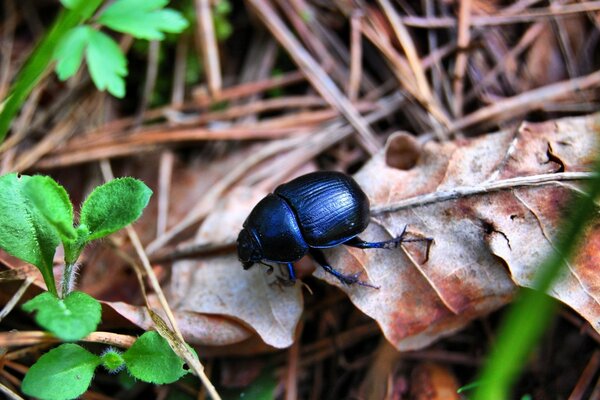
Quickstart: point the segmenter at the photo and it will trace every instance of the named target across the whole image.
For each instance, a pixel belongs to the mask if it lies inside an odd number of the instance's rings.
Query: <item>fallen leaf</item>
[[[266,275],[264,267],[257,265],[247,271],[243,270],[236,254],[227,254],[204,257],[200,259],[178,261],[173,264],[169,303],[176,312],[192,312],[204,315],[223,315],[255,330],[265,343],[278,348],[287,347],[293,343],[296,326],[302,313],[303,303],[300,284],[293,287],[282,287],[277,284],[276,274]],[[266,193],[244,187],[237,187],[225,198],[206,219],[197,233],[194,243],[199,244],[211,241],[221,243],[234,242],[244,221],[252,208]]]
[[[463,327],[475,318],[485,315],[510,301],[515,293],[516,285],[530,287],[535,269],[550,252],[564,210],[571,196],[579,191],[579,182],[553,182],[542,185],[516,186],[477,195],[439,197],[439,201],[431,201],[433,193],[447,194],[462,188],[476,188],[513,178],[589,170],[597,147],[599,115],[580,118],[570,118],[538,124],[524,123],[517,132],[506,131],[471,139],[462,139],[442,144],[431,142],[423,146],[414,167],[404,170],[390,167],[385,160],[393,159],[382,150],[355,177],[369,197],[374,209],[415,197],[412,206],[374,216],[379,224],[372,223],[360,238],[371,241],[380,241],[399,234],[407,224],[410,236],[432,237],[434,241],[427,261],[424,244],[411,243],[394,250],[362,250],[341,246],[326,252],[330,263],[343,273],[364,272],[362,278],[381,288],[376,290],[344,285],[319,268],[315,274],[345,291],[356,306],[377,321],[387,339],[399,350],[419,349]],[[579,255],[569,264],[549,294],[567,304],[589,321],[596,330],[600,329],[599,283],[598,278],[600,228],[597,224],[590,227]],[[389,139],[393,141],[413,140],[404,134]],[[407,147],[390,145],[387,149]]]

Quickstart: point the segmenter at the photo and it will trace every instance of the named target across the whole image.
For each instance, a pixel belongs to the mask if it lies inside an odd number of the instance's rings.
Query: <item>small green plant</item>
[[[117,373],[126,368],[131,376],[142,381],[157,384],[165,384],[174,382],[189,372],[184,367],[184,363],[171,349],[165,339],[160,336],[157,332],[151,331],[140,336],[131,347],[123,353],[110,347],[99,356],[92,353],[77,344],[67,343],[54,348],[45,354],[29,369],[22,383],[22,389],[25,394],[47,400],[59,400],[76,398],[85,392],[89,387],[96,368],[101,365],[111,373]]]
[[[119,98],[125,96],[125,87],[124,78],[127,74],[127,64],[125,56],[116,42],[100,29],[106,27],[118,32],[129,34],[136,38],[152,40],[162,40],[165,33],[181,33],[189,24],[179,12],[166,8],[169,0],[116,0],[106,7],[101,9],[102,0],[60,0],[64,7],[47,33],[37,45],[15,78],[8,95],[0,105],[0,143],[4,140],[14,117],[31,92],[37,85],[51,66],[53,61],[57,61],[55,68],[60,80],[65,80],[76,73],[85,57],[93,82],[99,90],[105,90]]]
[[[24,304],[23,309],[29,312],[36,311],[36,322],[63,340],[79,340],[95,330],[101,318],[101,307],[97,300],[84,293],[73,291],[75,272],[78,258],[86,245],[93,240],[104,237],[126,226],[140,217],[149,200],[152,192],[143,182],[129,177],[116,179],[98,187],[87,197],[81,208],[79,225],[74,225],[73,207],[65,189],[51,178],[46,176],[30,176],[13,173],[0,177],[0,247],[8,253],[36,266],[41,272],[48,290]],[[59,295],[53,273],[53,261],[57,246],[62,243],[64,250],[64,266]]]
[[[179,33],[187,27],[188,23],[178,11],[163,8],[168,4],[169,0],[117,0],[106,8],[91,22],[95,24],[84,24],[73,28],[65,34],[56,46],[53,57],[56,61],[56,71],[59,79],[66,80],[77,72],[83,60],[84,54],[91,77],[98,90],[106,90],[116,97],[122,98],[125,94],[125,83],[123,78],[127,75],[127,61],[118,44],[107,34],[98,29],[103,26],[118,32],[129,34],[138,39],[157,40],[164,40],[164,32],[173,33]],[[72,9],[79,6],[79,0],[61,0],[62,4],[67,8]]]

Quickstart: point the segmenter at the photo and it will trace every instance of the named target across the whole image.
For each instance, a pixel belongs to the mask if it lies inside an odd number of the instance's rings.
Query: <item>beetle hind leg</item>
[[[433,242],[433,238],[427,237],[417,237],[409,238],[405,237],[406,231],[406,225],[401,233],[401,234],[394,238],[386,241],[376,242],[369,242],[365,241],[358,237],[355,237],[343,243],[345,245],[353,247],[362,249],[377,248],[388,249],[397,248],[401,243],[420,242],[426,242],[427,247],[426,252],[425,261],[427,261],[429,257],[429,253],[431,245]]]
[[[352,274],[343,274],[335,269],[327,262],[323,252],[317,249],[313,248],[310,250],[310,254],[319,265],[327,272],[331,274],[337,278],[341,282],[347,285],[351,285],[356,284],[363,286],[379,289],[379,287],[360,280],[359,278],[362,272],[363,271]]]

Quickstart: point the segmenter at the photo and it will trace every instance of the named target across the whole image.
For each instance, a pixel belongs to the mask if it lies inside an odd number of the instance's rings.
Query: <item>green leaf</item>
[[[39,268],[49,291],[55,294],[57,293],[52,269],[53,265],[53,258],[60,239],[56,231],[47,221],[37,209],[33,206],[24,192],[24,188],[32,177],[13,173],[0,177],[0,247],[10,254]]]
[[[175,382],[189,371],[183,369],[184,361],[175,354],[164,338],[160,336],[157,332],[152,331],[145,333],[140,337],[136,341],[123,355],[126,366],[131,374],[136,378],[146,382],[158,384],[165,384]]]
[[[243,399],[264,400],[276,399],[275,392],[278,382],[273,368],[266,368],[257,379],[252,382],[249,386],[242,388],[244,389],[225,390],[221,393],[223,400]]]
[[[5,101],[1,104],[0,111],[0,143],[4,140],[13,119],[31,92],[36,86],[50,67],[56,45],[60,42],[62,37],[74,27],[83,22],[86,17],[79,8],[76,10],[64,10],[59,13],[52,25],[33,51],[14,79],[9,92],[5,97]],[[90,16],[100,4],[102,0],[82,0],[86,11]]]
[[[76,232],[73,226],[73,208],[68,195],[64,187],[60,185],[49,176],[36,175],[27,180],[23,187],[24,193],[30,202],[45,219],[48,223],[54,227],[64,242],[76,239]]]
[[[89,386],[95,369],[101,362],[101,358],[74,344],[63,344],[43,355],[27,372],[22,383],[22,389],[25,394],[42,399],[53,400],[73,399],[84,393]]]
[[[30,312],[36,311],[35,320],[39,325],[48,330],[61,339],[67,341],[72,341],[81,339],[96,330],[101,318],[101,306],[99,302],[92,297],[82,292],[76,292],[69,293],[64,299],[60,299],[48,292],[44,292],[25,303],[22,307],[25,311]]]
[[[102,13],[99,19],[100,23],[116,31],[130,34],[137,38],[151,40],[162,40],[164,36],[163,32],[178,33],[184,30],[189,25],[186,19],[177,11],[170,9],[163,9],[169,0],[117,0]]]
[[[92,16],[92,15],[98,6],[98,2],[91,2],[88,0],[60,0],[61,4],[67,9],[72,10],[76,12],[84,18],[86,19]]]
[[[96,87],[101,91],[106,90],[117,98],[122,98],[125,94],[125,85],[123,77],[127,76],[127,61],[120,48],[114,40],[104,33],[89,28],[88,33],[88,46],[86,52],[86,58],[91,77]]]
[[[55,69],[60,80],[63,81],[74,75],[77,71],[82,63],[84,50],[89,40],[89,32],[90,28],[87,26],[81,26],[72,29],[65,34],[57,45],[54,52],[53,57],[57,62]]]
[[[153,192],[142,182],[134,178],[127,177],[115,179],[94,189],[82,205],[80,222],[83,227],[87,228],[89,235],[88,240],[94,240],[108,235],[115,232],[138,219],[141,215],[149,200]]]

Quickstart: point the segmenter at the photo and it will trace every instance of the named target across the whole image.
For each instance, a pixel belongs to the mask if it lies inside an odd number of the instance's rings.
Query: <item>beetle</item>
[[[334,247],[342,244],[362,249],[373,248],[392,248],[404,241],[431,240],[429,239],[404,239],[405,228],[400,235],[390,240],[378,242],[367,242],[357,236],[367,228],[370,221],[370,206],[369,199],[354,179],[343,173],[332,171],[320,171],[304,175],[279,186],[256,205],[245,221],[237,239],[238,257],[244,269],[248,269],[258,262],[267,265],[264,261],[278,263],[287,265],[289,278],[288,282],[293,284],[296,278],[293,263],[309,253],[318,264],[344,284],[357,284],[375,287],[358,279],[361,272],[348,275],[341,273],[329,265],[321,249]]]

